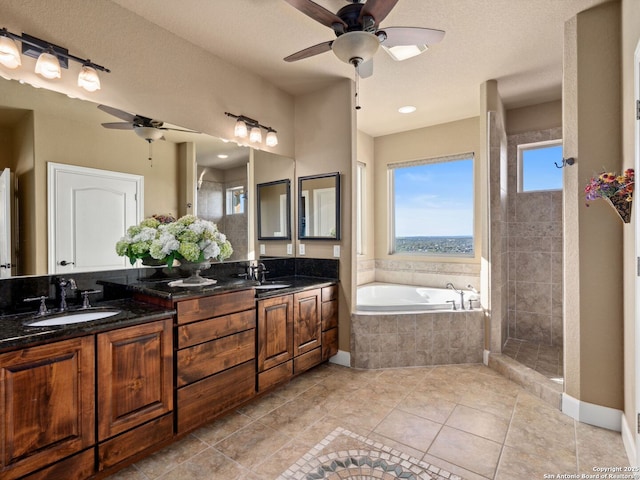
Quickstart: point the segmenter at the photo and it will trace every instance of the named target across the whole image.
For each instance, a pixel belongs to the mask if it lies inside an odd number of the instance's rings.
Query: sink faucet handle
[[[32,302],[39,301],[40,303],[38,313],[38,315],[45,315],[50,312],[49,311],[46,305],[46,300],[50,297],[44,296],[40,296],[36,297],[29,297],[24,299],[23,301],[26,302]]]
[[[82,291],[81,294],[83,302],[82,304],[82,308],[90,308],[91,306],[90,302],[89,301],[89,296],[90,294],[94,294],[103,293],[99,290],[91,290],[89,291]]]

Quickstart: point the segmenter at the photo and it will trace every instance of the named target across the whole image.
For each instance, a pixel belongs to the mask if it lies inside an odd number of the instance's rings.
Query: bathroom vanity
[[[139,281],[124,285],[113,281],[105,282],[105,291],[126,290],[128,297],[100,303],[121,312],[108,318],[71,325],[36,327],[24,325],[34,314],[0,315],[0,401],[2,414],[0,477],[4,479],[102,478],[168,444],[200,426],[322,362],[337,352],[337,316],[338,288],[335,279],[294,275],[286,277],[286,288],[255,288],[254,281],[223,280],[212,286],[177,289],[162,281]]]

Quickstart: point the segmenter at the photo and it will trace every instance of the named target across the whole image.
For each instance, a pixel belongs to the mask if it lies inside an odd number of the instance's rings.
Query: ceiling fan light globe
[[[83,65],[79,74],[78,79],[78,86],[89,92],[94,92],[100,90],[101,86],[99,77],[96,69],[88,65]]]
[[[14,69],[21,66],[21,58],[16,44],[14,40],[6,36],[0,36],[0,64],[1,64],[10,69]]]
[[[137,135],[147,141],[150,142],[161,139],[163,135],[162,131],[152,127],[134,126],[134,130]]]
[[[56,79],[61,77],[61,69],[60,64],[58,58],[54,55],[47,52],[43,52],[38,58],[35,68],[35,73],[40,75],[48,79]]]
[[[341,35],[333,41],[332,50],[337,57],[342,61],[346,63],[352,63],[352,59],[357,58],[361,58],[360,62],[365,62],[373,57],[380,45],[379,39],[373,34],[361,31],[352,31]]]

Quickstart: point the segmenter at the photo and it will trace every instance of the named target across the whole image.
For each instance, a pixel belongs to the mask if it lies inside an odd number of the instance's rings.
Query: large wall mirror
[[[12,266],[9,273],[0,276],[43,275],[49,273],[47,234],[47,164],[54,163],[127,173],[144,177],[144,193],[143,218],[155,214],[171,214],[175,216],[192,213],[214,221],[230,240],[234,249],[232,260],[245,260],[252,254],[253,229],[248,227],[254,202],[247,201],[246,189],[251,188],[250,149],[203,134],[163,131],[164,138],[149,143],[132,129],[107,129],[100,124],[123,121],[98,108],[96,103],[69,98],[65,95],[0,78],[0,139],[3,147],[0,151],[0,171],[8,170],[12,179],[10,183],[14,190],[10,196],[12,220],[10,229]],[[66,265],[68,274],[78,271],[73,265]],[[129,267],[129,262],[124,256],[121,268]],[[171,119],[162,119],[169,128]],[[102,215],[100,209],[95,209],[95,216]],[[124,232],[113,232],[119,238]],[[146,112],[129,112],[142,115]]]
[[[257,204],[258,240],[283,240],[291,238],[290,217],[291,206],[290,193],[290,179],[284,179],[271,182],[258,184],[257,187]]]
[[[315,239],[340,240],[340,173],[336,173],[299,177],[298,188],[298,239]]]

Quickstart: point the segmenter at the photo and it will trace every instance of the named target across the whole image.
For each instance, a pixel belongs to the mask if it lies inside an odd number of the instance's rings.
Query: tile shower
[[[561,128],[508,135],[508,205],[507,228],[508,283],[508,332],[509,342],[519,346],[520,341],[538,345],[547,353],[552,350],[558,353],[560,367],[563,341],[563,271],[563,256],[562,191],[518,192],[517,183],[518,160],[517,155],[517,145],[561,139]],[[562,374],[548,365],[532,366],[548,376],[554,372]],[[507,354],[515,349],[508,346],[502,351]]]

